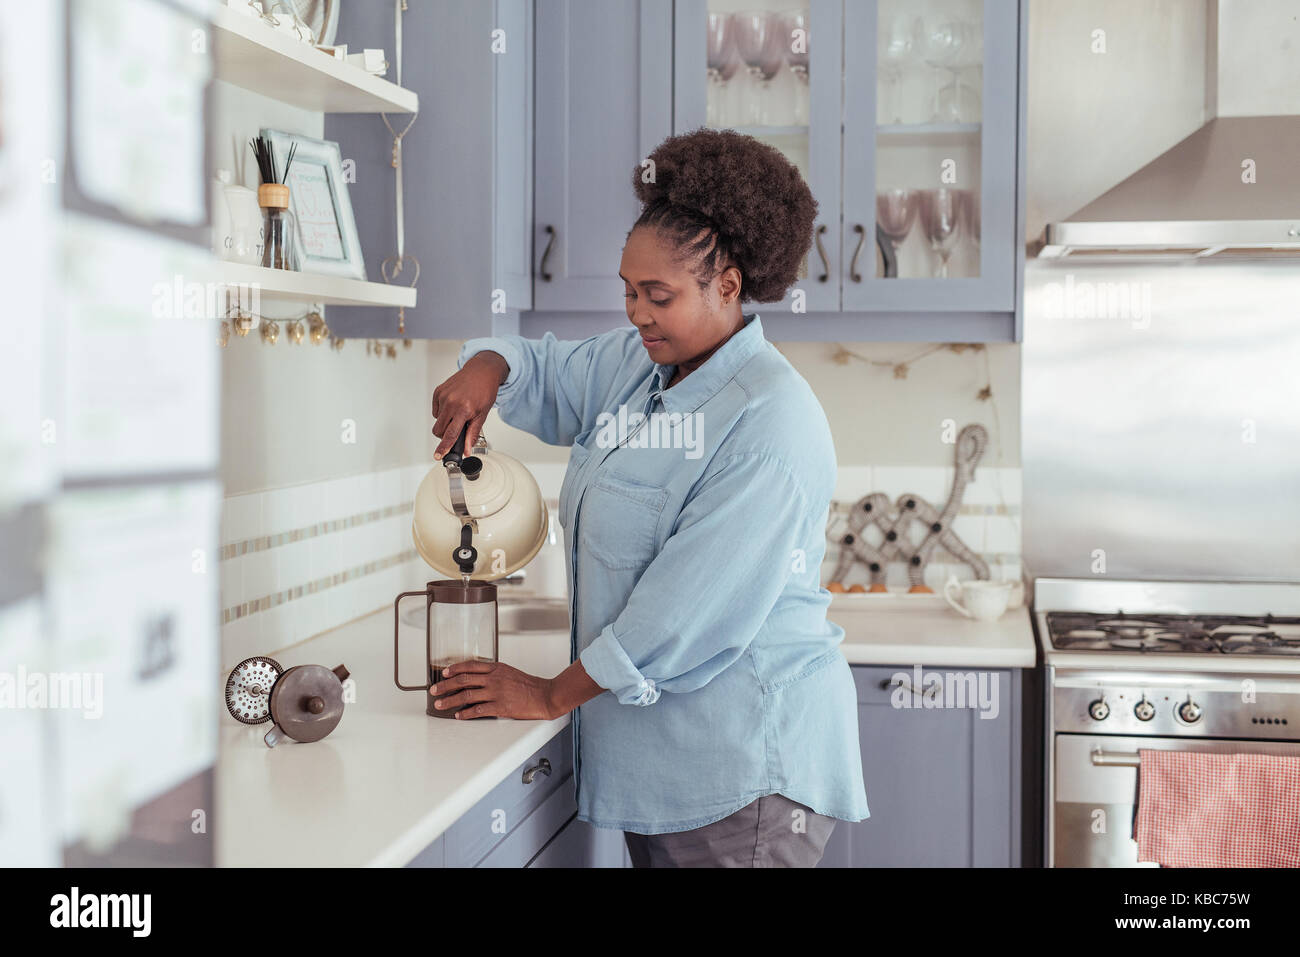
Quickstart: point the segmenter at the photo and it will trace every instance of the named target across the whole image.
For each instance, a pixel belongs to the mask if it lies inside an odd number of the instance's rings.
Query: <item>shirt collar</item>
[[[744,317],[746,323],[725,342],[697,369],[670,388],[663,389],[671,379],[676,367],[672,365],[656,364],[649,383],[649,393],[662,392],[661,401],[668,412],[692,412],[719,392],[762,347],[766,342],[759,317],[756,313]]]

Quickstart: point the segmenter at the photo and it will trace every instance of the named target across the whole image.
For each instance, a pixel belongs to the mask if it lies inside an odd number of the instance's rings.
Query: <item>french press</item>
[[[231,672],[226,682],[225,699],[230,714],[241,723],[252,725],[273,721],[272,729],[263,737],[267,747],[273,748],[287,738],[301,742],[315,742],[326,736],[338,725],[344,710],[344,683],[351,676],[344,664],[332,669],[312,664],[296,666],[285,670],[274,658],[255,656],[240,662]]]
[[[512,572],[536,555],[547,533],[547,514],[535,481],[523,466],[503,453],[491,453],[483,438],[471,451],[484,455],[465,455],[466,427],[440,464],[427,475],[417,492],[413,536],[419,552],[431,566],[446,573],[455,569],[461,578],[429,581],[424,590],[398,594],[394,607],[394,682],[399,689],[425,691],[427,715],[452,718],[462,708],[436,709],[428,688],[440,679],[443,667],[466,660],[492,662],[498,661],[497,586],[490,580]],[[403,685],[400,676],[400,605],[403,599],[423,595],[427,678],[422,685]],[[489,552],[480,566],[476,539]]]

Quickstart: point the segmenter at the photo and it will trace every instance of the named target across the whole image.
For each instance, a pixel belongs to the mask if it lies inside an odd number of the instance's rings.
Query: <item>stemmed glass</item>
[[[935,100],[932,121],[958,123],[978,113],[980,105],[978,93],[960,80],[961,69],[979,62],[981,54],[982,35],[977,23],[961,20],[918,18],[915,25],[917,47],[923,61],[935,69],[936,77]],[[945,86],[936,79],[944,69],[952,75],[952,81]]]
[[[980,237],[980,191],[976,189],[960,190],[962,194],[963,208],[960,215],[964,234],[970,241],[970,251],[966,257],[972,264],[970,275],[979,275],[981,268]]]
[[[791,71],[796,79],[796,86],[793,118],[795,125],[808,125],[810,37],[807,12],[797,11],[784,16],[784,25],[787,48],[785,57]]]
[[[711,88],[707,106],[707,125],[713,127],[719,126],[722,111],[721,102],[728,81],[736,69],[734,42],[734,21],[730,14],[709,13],[708,17],[707,34],[707,67]]]
[[[785,44],[779,16],[761,11],[734,14],[737,50],[749,73],[759,84],[758,96],[751,98],[749,109],[749,122],[754,125],[769,125],[768,93],[771,79],[775,76],[781,67]]]
[[[948,264],[967,202],[962,195],[966,191],[945,187],[921,190],[918,212],[921,228],[938,260],[933,275],[937,278],[948,278]]]
[[[912,228],[918,210],[917,191],[909,189],[887,189],[876,193],[876,222],[891,244],[896,262],[899,245],[904,241]]]
[[[917,30],[916,23],[901,14],[894,14],[878,35],[878,59],[886,81],[886,102],[881,105],[879,123],[902,123],[901,82],[907,64],[915,55],[914,36]]]

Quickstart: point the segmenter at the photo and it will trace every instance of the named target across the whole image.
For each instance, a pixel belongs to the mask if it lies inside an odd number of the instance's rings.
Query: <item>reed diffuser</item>
[[[264,136],[260,135],[249,142],[256,158],[262,183],[258,190],[258,201],[263,210],[264,238],[262,265],[269,268],[294,270],[298,268],[295,243],[296,224],[289,208],[290,192],[286,184],[296,150],[296,143],[290,146],[283,172],[277,175],[273,144]]]

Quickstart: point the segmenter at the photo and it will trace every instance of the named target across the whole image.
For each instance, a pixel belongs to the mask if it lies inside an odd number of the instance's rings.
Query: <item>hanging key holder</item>
[[[417,285],[421,267],[418,259],[411,254],[404,255],[392,255],[384,259],[381,264],[381,275],[386,283],[392,284],[401,274],[405,268],[409,265],[414,267],[414,274],[411,279],[409,285],[413,288]],[[405,306],[400,306],[398,312],[398,330],[400,335],[405,336]]]

